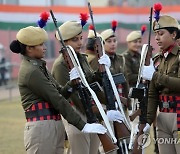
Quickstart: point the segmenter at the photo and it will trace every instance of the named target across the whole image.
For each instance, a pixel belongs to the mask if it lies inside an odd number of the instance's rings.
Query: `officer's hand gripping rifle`
[[[139,70],[138,78],[137,82],[136,87],[132,89],[131,95],[131,99],[132,98],[138,99],[139,103],[139,108],[135,113],[131,115],[130,119],[133,120],[137,117],[135,116],[139,116],[139,131],[135,138],[134,142],[133,149],[132,154],[142,154],[142,149],[145,142],[140,140],[139,137],[140,135],[144,134],[143,130],[145,126],[146,122],[147,109],[148,97],[148,91],[149,81],[143,80],[141,78],[142,70],[144,65],[148,66],[150,64],[150,60],[152,56],[152,51],[153,49],[151,45],[150,44],[151,35],[152,23],[152,12],[153,8],[151,6],[149,21],[150,21],[149,32],[148,44],[144,44],[142,50],[141,54],[141,58]],[[131,135],[129,148],[132,148],[131,145],[132,147],[133,133],[135,132],[131,132]],[[143,136],[142,139],[143,141]]]
[[[104,111],[94,92],[89,86],[84,76],[84,74],[81,68],[78,60],[76,56],[75,52],[71,46],[66,46],[63,40],[60,32],[58,28],[56,18],[55,18],[53,13],[51,9],[50,12],[50,13],[54,22],[55,27],[58,33],[60,40],[60,42],[62,45],[63,46],[61,51],[68,66],[69,70],[70,70],[75,67],[78,68],[78,69],[81,79],[74,79],[73,81],[78,91],[79,96],[85,110],[87,118],[87,122],[89,123],[93,123],[97,122],[97,117],[96,119],[95,115],[92,110],[92,101],[91,103],[92,97],[92,95],[98,108],[99,109],[103,119],[106,121],[106,125],[109,132],[112,132],[110,125],[105,113],[102,112]],[[100,140],[103,146],[105,153],[108,153],[118,149],[118,148],[114,143],[118,142],[117,141],[115,137],[113,135],[112,138],[114,142],[113,144],[112,141],[107,134],[98,134]]]
[[[102,83],[106,98],[107,102],[107,110],[116,110],[115,103],[116,100],[117,102],[119,107],[122,114],[124,115],[125,123],[114,122],[114,125],[115,133],[118,139],[129,138],[130,134],[130,126],[129,126],[123,110],[122,106],[117,89],[111,74],[109,70],[105,65],[101,64],[99,66],[99,70],[101,73]],[[93,18],[91,7],[89,2],[88,5],[90,15],[92,22],[92,24],[94,28],[95,42],[95,48],[98,59],[99,58],[104,54],[104,50],[102,40],[100,37],[97,37],[96,31]]]

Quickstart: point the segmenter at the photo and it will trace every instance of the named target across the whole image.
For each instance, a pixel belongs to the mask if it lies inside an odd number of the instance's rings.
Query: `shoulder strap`
[[[122,54],[123,66],[123,72],[125,69],[125,58]]]

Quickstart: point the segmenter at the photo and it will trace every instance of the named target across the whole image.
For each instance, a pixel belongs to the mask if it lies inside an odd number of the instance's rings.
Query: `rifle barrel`
[[[96,39],[97,37],[97,35],[94,22],[92,9],[91,8],[90,2],[88,2],[88,6],[90,15],[92,22],[92,24],[94,28],[93,29],[95,37]]]
[[[150,46],[151,37],[152,25],[152,18],[153,8],[152,6],[150,10],[150,14],[149,21],[150,21],[149,28],[149,33],[148,42],[148,46]]]
[[[57,21],[52,10],[50,10],[50,13],[54,23],[56,29],[60,38],[60,41],[63,47],[66,48],[66,46],[64,42],[61,34],[57,25]]]

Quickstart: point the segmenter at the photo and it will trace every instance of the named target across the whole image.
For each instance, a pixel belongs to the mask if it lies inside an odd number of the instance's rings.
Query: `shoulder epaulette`
[[[155,54],[152,59],[154,60],[160,57],[161,53],[160,55],[160,52],[159,52]]]
[[[81,55],[88,57],[89,56],[85,53],[81,53]]]
[[[86,55],[88,56],[88,60],[87,58],[88,62],[91,62],[95,57],[96,59],[96,55],[90,54]]]
[[[179,58],[178,59],[180,63],[180,46],[178,46],[178,52],[179,50],[178,54],[179,52]]]
[[[115,54],[118,56],[123,56],[123,54],[117,53]]]
[[[122,53],[122,56],[126,58],[129,56],[129,52],[126,52]]]
[[[29,61],[32,65],[37,66],[38,64],[36,60],[29,60]]]
[[[178,46],[178,50],[180,50],[180,46]]]

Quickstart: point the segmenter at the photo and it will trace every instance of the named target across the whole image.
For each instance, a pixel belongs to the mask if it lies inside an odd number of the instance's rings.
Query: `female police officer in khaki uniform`
[[[110,57],[111,63],[110,72],[111,70],[112,75],[120,73],[123,73],[126,78],[127,75],[125,61],[125,60],[124,56],[121,55],[116,53],[117,51],[117,39],[115,33],[112,29],[107,29],[101,33],[101,35],[104,41],[105,42],[104,47],[106,54]],[[125,83],[121,84],[118,85],[118,89],[119,95],[124,97],[128,98],[129,89],[129,85],[126,81]],[[130,101],[128,101],[128,103],[124,109],[126,110],[127,109],[126,107],[132,108],[131,107]],[[127,113],[127,111],[124,112]]]
[[[98,59],[97,54],[95,50],[95,39],[94,30],[93,30],[94,28],[91,24],[89,27],[89,30],[87,38],[86,48],[85,52],[87,55],[87,60],[89,64],[94,71],[97,71],[98,69],[98,64],[99,66],[98,61]],[[97,36],[100,37],[101,37],[99,33],[96,32]]]
[[[180,145],[178,144],[180,140],[180,98],[180,51],[179,47],[176,42],[178,35],[178,24],[177,20],[172,17],[167,15],[160,16],[159,21],[154,20],[153,25],[153,29],[155,33],[155,39],[161,51],[154,57],[154,64],[156,71],[152,71],[153,75],[150,83],[149,90],[147,120],[146,126],[143,131],[147,134],[149,132],[151,123],[153,122],[156,116],[157,108],[159,104],[159,113],[157,117],[157,128],[158,126],[157,133],[159,150],[160,154],[170,154],[168,153],[176,154],[180,153]],[[143,78],[147,78],[147,74],[143,74]]]
[[[82,26],[79,22],[75,21],[68,21],[64,23],[59,27],[60,31],[63,39],[66,45],[70,45],[75,51],[77,55],[79,61],[86,78],[89,83],[93,82],[97,80],[96,76],[92,71],[87,61],[86,56],[85,54],[81,53],[82,41]],[[98,136],[95,134],[84,134],[77,129],[72,125],[68,123],[65,127],[68,137],[70,143],[70,147],[72,154],[97,154],[100,142]],[[52,73],[54,77],[60,84],[65,85],[69,80],[69,71],[66,63],[64,59],[62,54],[60,54],[60,55],[55,61],[52,69]],[[85,112],[83,107],[81,101],[78,96],[77,92],[72,95],[71,94],[70,101],[71,103],[78,114],[84,119],[86,119]],[[107,55],[106,55],[99,61],[103,64],[110,66],[110,60],[109,60]],[[56,37],[58,40],[60,39],[57,34]]]
[[[141,31],[133,31],[127,35],[126,39],[128,47],[128,48],[123,54],[125,58],[125,62],[127,71],[127,78],[130,87],[135,87],[136,85],[137,80],[138,76],[139,67],[140,63],[140,58],[141,56],[139,52],[140,52],[141,45],[142,39]]]
[[[86,124],[74,110],[63,96],[68,97],[72,93],[68,92],[71,84],[70,82],[63,88],[55,81],[46,68],[46,62],[42,58],[44,57],[46,49],[44,43],[48,38],[47,34],[45,30],[38,27],[29,26],[20,30],[16,36],[17,40],[14,40],[10,45],[10,49],[15,53],[20,53],[23,55],[23,59],[21,65],[18,78],[18,83],[23,109],[24,109],[27,121],[24,132],[24,142],[27,153],[30,154],[36,153],[43,154],[63,154],[64,149],[64,128],[63,124],[61,120],[61,114],[73,125],[84,132],[105,133],[106,129],[102,125],[98,124]]]

